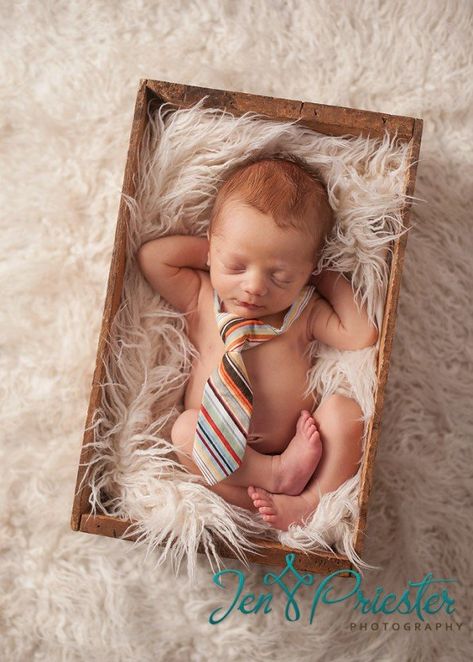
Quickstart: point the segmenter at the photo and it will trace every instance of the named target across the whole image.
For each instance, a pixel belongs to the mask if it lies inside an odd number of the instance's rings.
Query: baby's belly
[[[273,373],[270,365],[266,371],[261,370],[261,365],[257,366],[254,371],[248,366],[253,393],[253,413],[250,424],[248,442],[254,449],[267,454],[274,454],[283,452],[295,434],[297,421],[303,408],[311,412],[314,410],[315,399],[311,396],[304,398],[303,393],[306,387],[306,378],[309,365],[298,356],[298,361],[293,361],[279,367],[277,376]],[[199,409],[205,383],[213,367],[200,361],[196,361],[191,372],[184,399],[185,409]]]
[[[280,453],[284,451],[296,432],[296,425],[303,408],[312,412],[314,407],[314,400],[311,396],[304,399],[303,392],[305,388],[306,378],[305,373],[302,379],[291,379],[286,376],[277,382],[273,380],[255,387],[254,392],[253,414],[250,424],[248,441],[255,450],[266,453]]]

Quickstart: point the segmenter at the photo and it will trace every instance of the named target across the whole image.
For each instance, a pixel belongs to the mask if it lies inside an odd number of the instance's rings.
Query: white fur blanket
[[[0,84],[2,164],[0,368],[1,372],[0,589],[1,658],[10,661],[106,660],[152,662],[198,662],[212,659],[239,662],[246,659],[284,661],[353,660],[363,662],[466,660],[471,656],[469,622],[472,535],[471,506],[473,356],[471,346],[471,297],[473,237],[471,230],[471,146],[473,137],[472,8],[470,0],[420,3],[407,2],[286,0],[272,2],[203,0],[169,2],[137,0],[83,2],[26,0],[1,3]],[[169,561],[154,569],[156,556],[127,542],[70,531],[69,522],[79,454],[94,365],[135,96],[139,78],[153,78],[424,118],[424,132],[415,195],[427,202],[414,205],[414,228],[409,234],[369,512],[364,560],[376,569],[366,569],[362,589],[373,596],[378,585],[399,594],[409,580],[418,581],[431,570],[435,577],[454,578],[455,615],[430,617],[440,630],[414,631],[417,616],[361,616],[345,604],[321,607],[313,624],[285,621],[282,600],[277,599],[270,614],[233,614],[217,627],[208,624],[209,613],[222,603],[222,591],[213,584],[208,558],[199,555],[192,585],[184,563],[177,579]],[[264,569],[254,564],[246,573],[246,591],[261,592]],[[143,300],[155,317],[137,319],[149,332],[156,321],[156,298],[142,289]],[[167,311],[168,335],[181,326]],[[310,608],[310,591],[299,599],[303,614]],[[131,410],[130,424],[146,428],[147,420],[138,421]],[[446,621],[464,624],[446,632]],[[196,488],[183,480],[179,490]],[[368,630],[350,628],[361,621]],[[165,498],[181,500],[170,491]]]

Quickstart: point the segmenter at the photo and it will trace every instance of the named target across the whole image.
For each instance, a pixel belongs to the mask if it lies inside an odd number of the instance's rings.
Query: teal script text
[[[349,569],[343,569],[332,573],[326,577],[316,586],[314,577],[311,573],[301,574],[294,568],[295,554],[291,553],[286,555],[286,565],[280,574],[268,573],[263,577],[263,584],[275,588],[285,601],[285,618],[292,622],[301,619],[301,609],[296,597],[300,587],[315,587],[310,605],[309,623],[312,623],[319,605],[323,603],[327,605],[344,602],[354,602],[353,609],[365,614],[394,614],[409,615],[414,613],[420,620],[424,621],[424,615],[436,614],[442,610],[449,614],[454,613],[454,599],[450,597],[446,588],[436,585],[456,582],[456,579],[434,579],[432,572],[427,573],[420,582],[407,581],[407,587],[399,596],[394,593],[385,594],[384,587],[378,586],[373,597],[366,597],[361,588],[362,579],[359,572]],[[227,590],[223,580],[231,580],[234,585],[231,599],[226,607],[219,607],[210,613],[209,622],[214,625],[223,622],[234,610],[246,615],[260,613],[268,614],[272,611],[273,599],[273,590],[257,595],[245,591],[245,576],[241,570],[227,569],[214,574],[213,581],[220,589]],[[345,591],[345,584],[339,595],[333,593],[337,590],[333,580],[342,573],[349,573],[355,581]],[[291,585],[287,584],[287,580],[291,580]]]

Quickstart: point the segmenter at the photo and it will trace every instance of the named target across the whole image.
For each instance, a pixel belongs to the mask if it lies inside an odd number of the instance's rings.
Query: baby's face
[[[301,290],[307,283],[314,268],[313,259],[313,245],[304,233],[293,228],[285,229],[277,227],[270,215],[263,214],[254,208],[239,201],[230,201],[225,204],[216,234],[210,237],[209,262],[211,283],[224,304],[224,310],[248,319],[268,316],[284,310],[292,304]]]

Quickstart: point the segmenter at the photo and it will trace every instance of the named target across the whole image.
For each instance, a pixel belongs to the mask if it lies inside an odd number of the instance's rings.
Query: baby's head
[[[211,213],[208,236],[210,242],[208,263],[212,285],[228,311],[247,318],[256,318],[275,314],[288,308],[308,281],[317,264],[324,242],[334,223],[334,217],[323,182],[316,173],[297,157],[290,158],[272,157],[248,162],[233,169],[220,187]],[[253,304],[258,307],[244,307],[242,303]]]

